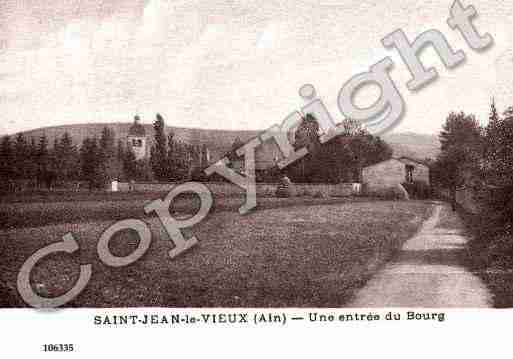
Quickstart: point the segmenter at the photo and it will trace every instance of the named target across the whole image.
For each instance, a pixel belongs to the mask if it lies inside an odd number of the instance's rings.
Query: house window
[[[413,176],[414,166],[410,165],[407,165],[405,166],[406,170],[406,176],[405,181],[408,183],[413,183]]]

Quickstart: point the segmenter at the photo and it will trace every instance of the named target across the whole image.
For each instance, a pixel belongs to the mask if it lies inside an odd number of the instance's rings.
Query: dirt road
[[[444,204],[437,204],[431,217],[425,221],[420,231],[405,243],[399,254],[369,281],[356,295],[355,299],[350,303],[349,307],[440,307],[446,308],[453,307],[490,307],[492,303],[491,295],[479,278],[463,267],[463,261],[466,255],[465,245],[468,239],[462,234],[460,226],[453,224],[458,222],[457,214]],[[443,226],[439,225],[441,218],[446,223],[453,223]]]

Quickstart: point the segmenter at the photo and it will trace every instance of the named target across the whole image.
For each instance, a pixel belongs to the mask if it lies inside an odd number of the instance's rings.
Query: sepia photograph
[[[45,312],[50,317],[53,310],[92,309],[88,324],[95,327],[137,324],[195,323],[328,322],[331,314],[322,310],[337,309],[337,322],[394,320],[393,308],[407,310],[395,319],[440,323],[449,319],[445,310],[513,308],[513,6],[504,1],[344,0],[293,1],[167,0],[0,0],[0,309],[14,318],[24,310]],[[39,352],[77,351],[76,344],[40,344]],[[224,311],[162,315],[151,310],[214,310]],[[111,309],[146,308],[144,313],[107,311]],[[274,310],[261,315],[246,310]],[[309,309],[298,315],[283,311]]]

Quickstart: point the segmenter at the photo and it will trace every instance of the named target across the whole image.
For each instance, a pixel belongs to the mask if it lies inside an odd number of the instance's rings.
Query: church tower
[[[137,161],[145,158],[147,153],[147,142],[146,133],[143,125],[140,124],[140,117],[135,115],[133,124],[129,129],[127,141],[128,148],[132,150],[135,155]]]

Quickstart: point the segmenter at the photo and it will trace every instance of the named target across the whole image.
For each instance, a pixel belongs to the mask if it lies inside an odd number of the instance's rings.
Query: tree
[[[320,149],[321,147],[319,137],[319,125],[317,120],[312,114],[308,114],[303,117],[295,132],[293,147],[297,150],[305,148],[309,151],[305,156],[293,163],[287,170],[288,176],[293,179],[294,182],[315,182],[321,165],[319,155]]]
[[[117,166],[116,159],[115,139],[114,132],[109,128],[105,126],[102,130],[99,142],[99,158],[101,169],[107,179],[112,179],[117,177],[119,170]]]
[[[467,115],[463,112],[456,113],[451,111],[446,120],[439,137],[441,144],[441,152],[434,166],[433,180],[440,186],[451,189],[453,193],[458,185],[462,184],[467,179],[481,177],[481,163],[483,151],[483,142],[482,131],[474,115]]]
[[[118,180],[121,180],[127,176],[124,170],[124,163],[126,154],[125,151],[126,151],[124,143],[121,139],[119,139],[117,144],[116,157],[117,168],[117,172],[116,176]]]
[[[453,191],[461,184],[462,180],[460,173],[460,168],[457,157],[453,156],[446,152],[441,152],[438,156],[436,160],[431,164],[430,169],[430,177],[432,185],[441,188],[445,188],[449,189]]]
[[[38,185],[44,184],[47,189],[51,187],[53,183],[55,178],[55,174],[52,170],[51,165],[51,154],[48,148],[48,140],[45,134],[40,137],[39,141],[37,153],[37,160],[38,166],[37,177]]]
[[[26,140],[23,134],[19,133],[15,138],[14,147],[14,161],[15,165],[14,170],[14,177],[19,180],[26,179],[27,177],[28,162],[29,160],[27,156],[27,152],[28,148]]]
[[[315,116],[308,114],[300,123],[296,131],[294,146],[295,150],[305,147],[308,149],[308,154],[291,165],[286,171],[287,175],[296,182],[318,182],[325,183],[356,182],[361,181],[361,171],[363,167],[392,158],[393,150],[385,141],[363,130],[359,122],[351,119],[346,119],[340,125],[345,129],[340,134],[332,138],[328,142],[321,144],[319,138],[319,126]]]
[[[489,118],[488,130],[493,129],[499,126],[500,118],[497,110],[495,104],[494,99],[492,99]]]
[[[482,143],[481,129],[479,124],[474,115],[471,114],[467,115],[463,112],[455,113],[456,112],[451,112],[446,119],[446,121],[439,136],[441,147],[441,151],[447,151],[454,150],[453,146],[462,146],[469,150],[480,152]]]
[[[115,152],[114,139],[114,134],[113,130],[106,126],[102,128],[102,130],[99,142],[100,148],[103,153],[107,156],[112,157],[110,156],[114,156]]]
[[[238,149],[244,146],[244,142],[239,138],[241,137],[236,137],[233,142],[229,151],[224,155],[229,161],[227,164],[228,167],[240,173],[244,172],[245,166],[245,162],[244,155],[241,156],[236,153]]]
[[[204,182],[208,180],[208,176],[205,174],[204,169],[208,166],[209,162],[208,153],[208,147],[204,144],[200,146],[200,145],[194,147],[194,162],[192,166],[190,176],[192,181],[200,182]]]
[[[25,166],[24,164],[25,170],[25,174],[30,180],[32,187],[38,186],[37,180],[37,176],[39,168],[38,159],[39,148],[34,137],[31,137],[30,141],[26,145]]]
[[[169,175],[169,169],[168,152],[167,139],[165,133],[165,123],[163,117],[159,114],[156,115],[156,120],[153,125],[154,129],[154,134],[155,144],[152,146],[150,154],[150,161],[151,167],[155,176],[159,180],[164,180],[168,179]],[[172,135],[170,134],[170,139],[172,139]]]
[[[100,159],[100,150],[97,138],[85,138],[81,147],[80,152],[82,175],[82,180],[89,182],[89,189],[98,188],[103,188],[107,180],[104,170],[104,168],[101,164]]]
[[[299,148],[306,147],[309,151],[310,154],[316,151],[320,145],[319,138],[319,125],[317,120],[313,114],[307,114],[301,121],[295,133],[295,137],[294,146],[297,150]]]
[[[365,130],[363,130],[362,126],[360,121],[354,119],[348,118],[347,118],[342,121],[342,126],[344,129],[344,131],[342,135],[349,136],[361,136],[365,134]]]
[[[348,148],[351,160],[350,164],[353,169],[353,181],[361,182],[362,178],[362,174],[361,173],[364,167],[386,160],[392,157],[393,151],[389,145],[379,137],[374,136],[367,132],[363,131],[352,137],[349,143]]]
[[[56,172],[57,180],[62,183],[73,181],[77,179],[79,174],[79,170],[76,165],[79,161],[78,151],[76,147],[73,143],[72,139],[69,133],[65,132],[60,139],[56,143],[54,146],[54,156],[56,164]]]
[[[167,151],[165,168],[166,170],[166,180],[177,180],[179,176],[178,175],[179,165],[178,161],[179,153],[178,154],[179,148],[179,143],[175,141],[174,136],[174,132],[170,131],[167,138]]]
[[[503,186],[513,186],[513,107],[508,107],[503,114],[503,118],[498,121],[489,122],[487,129],[487,170],[489,181],[496,185]]]
[[[362,165],[367,166],[384,161],[391,158],[393,154],[393,150],[392,147],[378,136],[374,136],[368,133],[362,135],[367,141],[366,157]]]
[[[171,133],[168,139],[168,147],[169,145],[168,154],[168,174],[167,178],[174,181],[178,181],[186,179],[190,173],[190,158],[189,147],[186,143],[179,141],[174,140]]]
[[[230,164],[233,164],[233,162],[241,160],[241,156],[237,155],[236,151],[243,146],[244,146],[244,142],[239,138],[241,137],[236,137],[233,142],[231,147],[226,156],[230,162]]]
[[[134,153],[131,149],[127,149],[124,154],[123,163],[123,171],[126,177],[129,181],[134,180],[136,180],[138,176],[137,165],[136,157]]]
[[[492,102],[490,106],[490,111],[489,120],[485,131],[484,152],[484,163],[487,179],[492,182],[497,182],[499,172],[497,171],[499,167],[499,154],[503,139],[502,127],[503,123],[499,115],[494,102],[492,98]]]
[[[14,158],[14,154],[12,146],[10,137],[5,135],[2,139],[0,146],[0,191],[4,191],[8,189],[11,182],[13,178],[14,172],[13,162]]]

